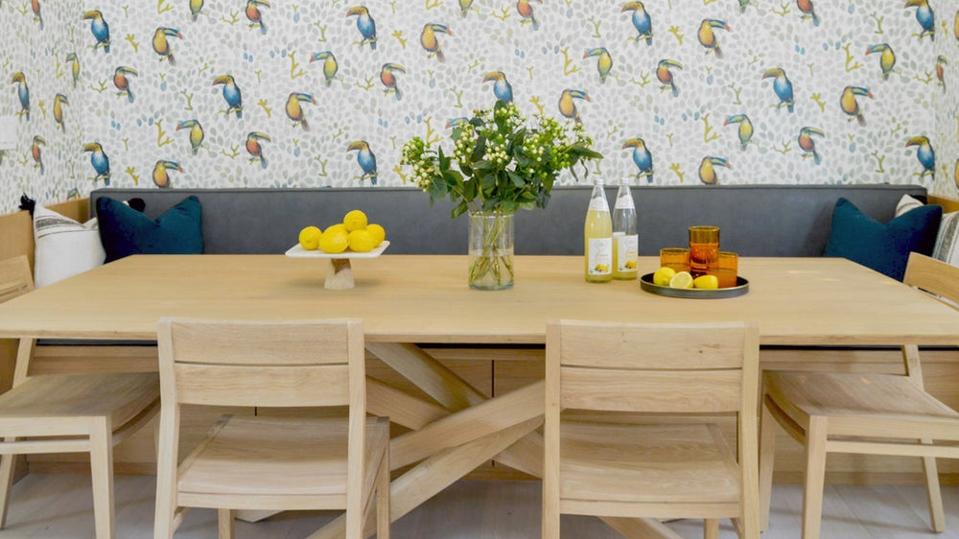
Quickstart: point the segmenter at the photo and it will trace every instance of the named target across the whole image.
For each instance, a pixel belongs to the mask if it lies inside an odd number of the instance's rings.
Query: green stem
[[[513,280],[513,270],[511,258],[508,254],[504,255],[499,254],[498,246],[506,230],[508,215],[502,214],[495,214],[493,218],[482,219],[483,232],[482,237],[482,248],[480,256],[473,261],[470,270],[470,282],[477,283],[484,281],[486,276],[492,275],[496,287],[500,287]]]

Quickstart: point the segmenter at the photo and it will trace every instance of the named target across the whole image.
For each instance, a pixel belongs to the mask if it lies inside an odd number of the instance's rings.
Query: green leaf
[[[513,171],[507,171],[508,177],[517,188],[523,188],[526,184],[526,180],[520,175]]]
[[[485,160],[481,160],[474,163],[473,167],[475,171],[480,172],[487,172],[495,170],[496,166],[492,163]]]
[[[455,219],[467,212],[469,207],[467,202],[464,200],[454,207],[451,212],[451,218]]]
[[[486,152],[486,140],[484,137],[480,137],[477,142],[470,160],[475,163],[482,160]]]
[[[431,183],[429,189],[429,193],[432,198],[437,200],[442,198],[446,196],[447,191],[447,187],[445,181],[438,181],[434,179]]]
[[[585,146],[581,145],[571,145],[570,150],[573,154],[578,156],[582,158],[591,159],[602,159],[605,157],[603,155]]]
[[[450,159],[444,153],[442,147],[439,147],[438,151],[438,155],[439,169],[441,174],[445,174],[450,168]]]
[[[478,190],[479,182],[474,180],[464,181],[463,188],[463,194],[464,200],[468,202],[473,200],[476,198]]]

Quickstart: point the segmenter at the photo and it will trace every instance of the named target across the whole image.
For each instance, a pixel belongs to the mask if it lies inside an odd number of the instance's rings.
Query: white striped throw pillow
[[[959,267],[959,212],[954,212],[943,215],[933,255],[934,258],[950,264]],[[897,217],[913,209],[923,206],[922,202],[908,195],[904,195],[897,205],[896,212]]]

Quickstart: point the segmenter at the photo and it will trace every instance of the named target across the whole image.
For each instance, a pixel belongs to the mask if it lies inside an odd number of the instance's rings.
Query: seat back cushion
[[[825,250],[825,256],[846,258],[902,282],[910,252],[916,252],[929,256],[933,253],[942,216],[942,207],[930,205],[915,209],[886,223],[881,222],[867,215],[847,199],[841,197],[834,209],[831,234]]]
[[[91,194],[91,203],[104,196],[121,200],[139,196],[146,201],[146,213],[154,218],[190,194],[198,196],[203,205],[204,248],[206,254],[282,254],[296,243],[299,230],[311,224],[325,228],[340,221],[348,210],[362,209],[373,222],[385,226],[390,243],[388,254],[467,254],[467,216],[451,220],[448,200],[431,205],[428,196],[416,188],[378,187],[373,188],[302,189],[100,189]],[[722,249],[738,252],[742,256],[821,256],[830,232],[830,219],[837,199],[844,196],[869,215],[883,222],[893,217],[897,201],[905,194],[925,200],[926,189],[917,185],[762,185],[709,187],[644,185],[632,188],[638,215],[639,249],[641,256],[657,256],[661,248],[686,245],[689,225],[713,224],[722,227]],[[520,255],[583,255],[583,225],[592,188],[584,185],[557,187],[546,210],[519,211],[515,224],[516,253]],[[607,188],[607,198],[613,201],[617,187]]]
[[[106,255],[107,263],[135,254],[203,254],[204,244],[202,226],[202,209],[199,199],[195,196],[189,196],[158,217],[153,219],[121,202],[105,196],[96,200],[96,208],[102,242]]]
[[[41,206],[35,206],[33,220],[35,247],[35,285],[40,288],[90,270],[103,264],[105,259],[105,254],[99,234],[97,220],[93,219],[85,223],[80,223],[70,218]]]
[[[959,211],[943,214],[935,247],[932,257],[949,264],[959,267]],[[924,206],[923,202],[909,195],[903,195],[896,209],[896,217],[900,216],[910,211]]]

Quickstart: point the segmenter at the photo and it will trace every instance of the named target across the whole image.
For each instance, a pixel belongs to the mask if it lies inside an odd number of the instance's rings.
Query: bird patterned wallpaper
[[[513,101],[527,114],[543,114],[582,123],[606,158],[597,166],[608,183],[626,178],[640,185],[920,183],[941,194],[959,197],[959,0],[247,0],[0,0],[0,74],[0,113],[17,115],[20,149],[4,153],[0,167],[0,211],[12,210],[21,191],[47,202],[84,194],[96,187],[330,187],[403,185],[405,171],[398,165],[402,143],[415,134],[435,144],[446,139],[450,125],[497,100]]]

